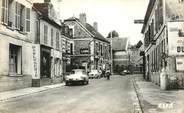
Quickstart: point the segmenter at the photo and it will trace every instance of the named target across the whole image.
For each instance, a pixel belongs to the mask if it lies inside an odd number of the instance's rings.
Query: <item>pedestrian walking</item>
[[[110,70],[107,70],[106,75],[107,76],[107,80],[110,80],[110,76],[111,76]]]

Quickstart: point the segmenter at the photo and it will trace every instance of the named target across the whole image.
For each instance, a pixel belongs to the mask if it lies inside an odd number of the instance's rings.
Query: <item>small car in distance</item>
[[[96,78],[100,78],[101,77],[101,73],[97,70],[91,70],[90,74],[89,72],[88,74],[89,78],[93,78],[91,79]]]
[[[86,84],[86,86],[89,82],[89,78],[86,73],[84,69],[76,69],[72,70],[71,74],[69,74],[69,75],[65,77],[65,85],[67,86],[73,83],[79,83]]]
[[[121,76],[122,75],[130,74],[130,71],[128,70],[124,70],[121,72]]]

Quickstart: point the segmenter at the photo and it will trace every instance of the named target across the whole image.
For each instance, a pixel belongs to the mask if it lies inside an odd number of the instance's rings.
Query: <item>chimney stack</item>
[[[94,29],[97,31],[98,31],[98,24],[99,23],[95,22],[93,24]]]
[[[86,14],[85,13],[81,13],[79,16],[79,19],[81,23],[85,26],[87,21],[86,16]]]

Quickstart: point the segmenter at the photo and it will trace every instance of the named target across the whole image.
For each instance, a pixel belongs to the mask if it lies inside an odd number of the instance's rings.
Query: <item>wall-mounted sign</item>
[[[80,54],[89,54],[90,53],[89,48],[81,48],[80,50]]]
[[[184,57],[176,57],[176,70],[179,71],[184,71]]]
[[[38,73],[40,73],[39,66],[39,62],[40,50],[39,45],[36,45],[36,44],[32,46],[32,51],[33,55],[32,59],[33,57],[33,67],[34,75],[32,76],[34,80],[35,79],[39,79],[40,78],[40,74]]]
[[[184,30],[184,22],[168,22],[168,41],[169,51],[169,55],[184,55],[184,35],[182,38],[182,35],[180,35],[181,30]]]

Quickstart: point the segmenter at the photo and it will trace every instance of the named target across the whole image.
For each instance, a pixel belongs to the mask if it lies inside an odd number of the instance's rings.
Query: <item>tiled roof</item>
[[[86,23],[86,29],[95,36],[93,37],[95,38],[109,43],[109,41],[105,38],[97,31],[94,29],[95,28],[90,25],[91,24]]]
[[[113,51],[126,51],[127,50],[128,42],[128,38],[119,38],[115,37],[117,38],[112,38],[112,43],[112,47]],[[107,39],[110,41],[111,39]]]
[[[95,30],[93,26],[92,26],[88,23],[87,22],[85,26],[80,22],[78,18],[72,17],[70,18],[69,18],[63,21],[77,21],[81,27],[82,27],[86,30],[88,31],[86,32],[89,32],[91,36],[95,38],[96,39],[110,43],[109,42],[106,38],[105,38],[97,31]]]

